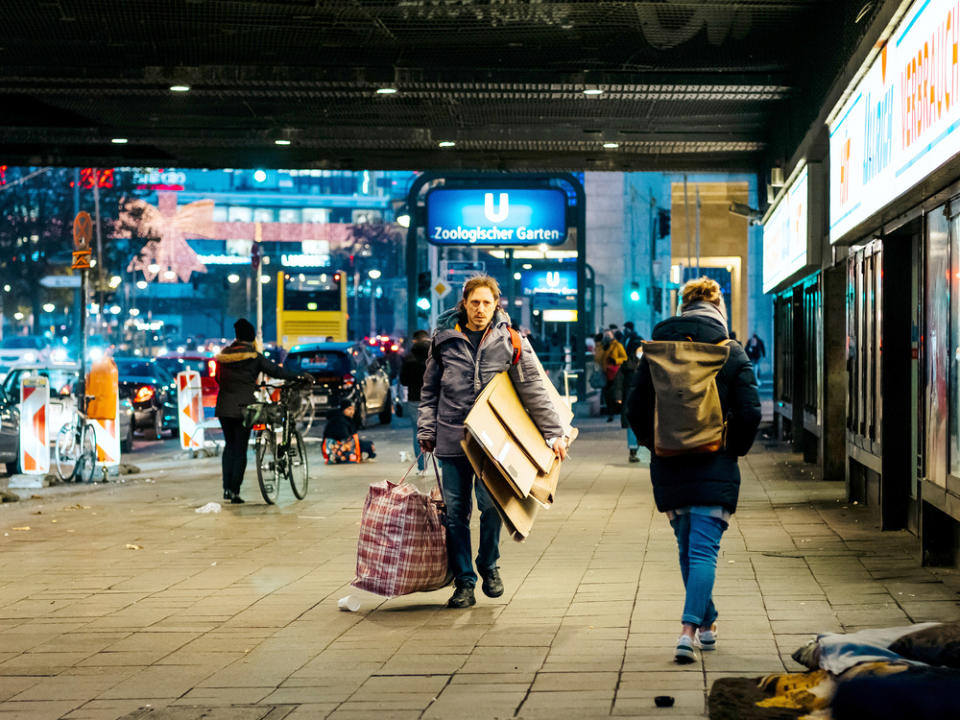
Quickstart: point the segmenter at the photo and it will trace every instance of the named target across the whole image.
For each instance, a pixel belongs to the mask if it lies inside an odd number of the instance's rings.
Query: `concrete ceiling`
[[[665,0],[645,2],[553,2],[549,0],[406,0],[402,1],[250,0],[6,0],[0,42],[0,164],[123,165],[206,167],[396,168],[757,170],[774,155],[789,155],[817,113],[828,88],[860,40],[880,2],[833,0]],[[189,92],[171,92],[173,84],[189,85]]]

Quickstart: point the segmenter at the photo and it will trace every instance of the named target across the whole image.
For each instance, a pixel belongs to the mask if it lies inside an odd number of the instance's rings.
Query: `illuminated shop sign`
[[[934,171],[953,159],[960,150],[960,68],[957,53],[960,36],[960,3],[955,0],[918,0],[912,6],[830,124],[830,242],[836,242],[888,204],[911,189]]]
[[[764,219],[763,230],[763,289],[765,293],[771,292],[807,265],[810,239],[808,218],[809,206],[809,168],[805,164],[796,172]]]
[[[440,189],[431,190],[426,198],[427,220],[427,236],[430,242],[440,245],[558,245],[566,242],[566,196],[562,191],[555,189]]]
[[[281,254],[281,264],[285,267],[303,268],[322,267],[328,267],[330,264],[330,258],[329,254]]]
[[[532,271],[524,272],[521,277],[521,288],[524,295],[536,295],[547,294],[570,295],[577,294],[577,275],[575,270],[560,270],[558,271]]]
[[[247,265],[251,263],[250,256],[215,254],[198,254],[197,257],[202,264],[207,265]]]

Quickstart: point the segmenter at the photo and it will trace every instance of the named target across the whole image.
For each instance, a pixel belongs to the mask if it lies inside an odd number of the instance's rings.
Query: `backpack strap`
[[[511,363],[511,365],[518,365],[522,352],[522,339],[519,333],[511,327],[508,328],[510,336],[513,353]]]

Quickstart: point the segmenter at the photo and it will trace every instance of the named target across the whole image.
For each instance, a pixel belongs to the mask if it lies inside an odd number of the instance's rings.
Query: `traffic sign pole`
[[[80,360],[79,395],[77,399],[77,407],[86,412],[86,389],[85,385],[86,373],[87,339],[86,331],[88,290],[88,275],[90,251],[90,242],[92,238],[92,219],[88,212],[82,211],[76,215],[73,226],[74,259],[73,268],[79,271],[81,278],[79,320],[81,341],[80,354]]]

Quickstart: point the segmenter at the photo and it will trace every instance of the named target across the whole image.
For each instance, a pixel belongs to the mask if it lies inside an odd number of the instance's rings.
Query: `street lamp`
[[[238,283],[240,279],[239,275],[235,273],[232,273],[227,276],[228,283],[234,284]]]
[[[54,312],[56,306],[52,303],[45,303],[42,307],[45,312],[50,313]]]
[[[10,292],[11,290],[11,286],[10,284],[6,284],[3,286],[3,290],[6,292]]]
[[[24,319],[24,315],[23,313],[18,311],[14,313],[14,319],[18,321],[22,321]]]
[[[380,270],[376,269],[368,270],[368,275],[371,279],[375,280],[380,278],[382,274]]]

